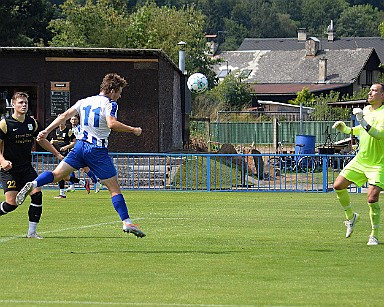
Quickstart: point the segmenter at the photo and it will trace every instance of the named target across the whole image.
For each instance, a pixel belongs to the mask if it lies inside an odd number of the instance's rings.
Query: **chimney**
[[[181,40],[178,44],[179,48],[179,69],[181,70],[182,74],[185,74],[185,48],[186,42],[182,41]]]
[[[333,20],[331,20],[331,22],[329,26],[327,27],[328,41],[334,41],[336,36],[335,29],[334,30]]]
[[[306,57],[315,57],[320,48],[320,40],[315,37],[309,37],[311,38],[307,39],[305,43]]]
[[[323,57],[319,59],[319,83],[325,83],[327,76],[327,59]]]
[[[306,28],[300,28],[297,30],[298,36],[298,41],[306,41],[307,39],[307,35]]]

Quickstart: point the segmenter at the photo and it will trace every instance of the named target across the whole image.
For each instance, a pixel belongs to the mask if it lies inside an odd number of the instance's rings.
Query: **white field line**
[[[82,229],[99,227],[104,225],[108,225],[112,224],[121,223],[120,221],[115,221],[111,222],[107,222],[89,225],[85,225],[78,227],[74,227],[66,228],[55,230],[41,232],[37,232],[42,235],[53,233],[61,233],[59,232],[78,230]],[[15,239],[24,238],[26,234],[24,233],[25,234],[1,238],[0,239],[0,243],[4,243]],[[170,217],[170,218],[159,217],[159,218],[144,218],[146,219],[164,219],[162,220],[169,219],[176,219],[178,220],[183,219],[187,219],[185,218],[176,217],[174,218]],[[140,220],[145,219],[143,218],[136,218],[132,220]]]

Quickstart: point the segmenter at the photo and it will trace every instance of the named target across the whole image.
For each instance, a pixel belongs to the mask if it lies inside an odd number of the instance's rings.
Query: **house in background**
[[[339,50],[348,49],[350,50],[362,48],[374,48],[379,56],[381,63],[384,63],[384,38],[380,37],[337,37],[332,21],[327,30],[327,37],[317,38],[320,50]],[[265,50],[278,51],[292,51],[305,49],[306,41],[310,38],[305,28],[298,29],[298,34],[296,38],[245,38],[237,51]]]
[[[252,85],[258,99],[285,102],[294,99],[299,91],[306,87],[315,95],[325,95],[333,91],[338,91],[341,95],[352,94],[377,81],[380,70],[379,65],[384,62],[384,38],[357,37],[349,38],[337,38],[332,21],[327,30],[327,38],[308,37],[305,29],[299,29],[297,38],[246,38],[237,51],[231,51],[215,54],[224,61],[214,67],[215,71],[220,79],[225,77],[228,73],[233,72],[242,76],[244,80]]]
[[[306,41],[304,50],[256,50],[223,52],[215,56],[220,58],[224,61],[214,67],[218,77],[225,77],[229,71],[243,76],[244,81],[250,83],[255,92],[258,99],[263,100],[270,100],[280,102],[287,102],[295,98],[298,92],[305,88],[315,95],[328,94],[332,91],[338,91],[341,95],[352,94],[365,87],[369,87],[378,77],[380,60],[374,48],[364,48],[325,50],[320,49],[320,41],[315,38],[311,38]]]

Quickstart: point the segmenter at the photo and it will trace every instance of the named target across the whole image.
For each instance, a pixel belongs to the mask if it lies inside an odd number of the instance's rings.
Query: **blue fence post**
[[[207,177],[206,183],[207,181],[207,191],[210,191],[211,189],[211,179],[210,181],[211,173],[210,166],[211,162],[210,164],[210,159],[211,155],[209,153],[207,156],[207,161],[206,165],[207,169],[206,171]]]
[[[323,192],[327,192],[328,188],[328,156],[322,156],[321,159],[322,159],[322,163],[323,181]]]

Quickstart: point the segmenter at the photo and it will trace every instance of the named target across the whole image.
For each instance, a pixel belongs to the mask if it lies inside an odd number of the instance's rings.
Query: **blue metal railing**
[[[353,156],[337,154],[332,155],[314,154],[221,154],[214,153],[190,154],[109,153],[117,170],[118,179],[122,189],[168,190],[183,191],[243,191],[258,192],[262,191],[319,192],[333,191],[333,183],[341,169]],[[32,162],[36,170],[40,173],[46,170],[53,170],[59,161],[49,153],[41,152],[32,152]],[[352,185],[349,189],[353,192],[359,192],[362,190]],[[77,175],[85,179],[86,175],[82,170],[78,170]],[[57,184],[51,184],[45,187],[57,188]]]

